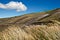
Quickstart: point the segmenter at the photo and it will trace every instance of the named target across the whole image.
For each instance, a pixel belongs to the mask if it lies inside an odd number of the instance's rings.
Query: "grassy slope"
[[[32,21],[37,20],[39,22],[47,21],[54,20],[59,20],[60,18],[60,13],[57,12],[60,12],[60,9],[56,9],[54,10],[45,12],[37,13],[26,14],[21,16],[12,17],[10,18],[6,18],[0,19],[0,24],[6,24],[10,23],[15,24],[17,23],[24,24],[31,20],[34,20]],[[52,14],[52,15],[45,17],[41,19],[40,17],[41,17],[46,14]],[[55,13],[56,13],[56,14],[55,15]]]
[[[0,40],[60,40],[60,25],[56,24],[51,24],[53,25],[34,25],[26,26],[26,24],[24,28],[20,28],[22,27],[17,25],[12,25],[7,28],[6,28],[1,32],[0,33]]]
[[[26,14],[22,16],[12,17],[10,18],[6,18],[0,19],[0,21],[3,21],[1,22],[0,23],[6,24],[7,23],[14,23],[18,22],[23,23],[30,20],[31,19],[32,19],[39,15],[41,16],[42,15],[46,13],[34,13],[32,14]]]
[[[9,18],[6,18],[0,19],[0,40],[60,40],[60,21],[59,23],[60,19],[59,20],[60,16],[60,13],[59,14],[58,12],[60,12],[60,9],[58,11],[57,9],[52,11],[47,12],[43,12],[34,14],[26,14],[22,16],[18,16]],[[46,24],[38,25],[33,24],[35,25],[28,25],[30,26],[24,25],[24,24],[29,21],[33,19],[32,23],[35,19],[38,21],[36,22],[42,22],[47,21],[45,22],[50,21],[55,22],[53,23],[48,23],[45,25]],[[58,14],[54,14],[50,16],[48,16],[46,17],[41,20],[40,19],[40,18],[35,18],[41,16],[45,14],[47,14],[56,13],[57,11],[57,13]],[[11,22],[11,26],[10,24]],[[34,21],[34,23],[35,23],[35,22]],[[6,26],[6,24],[7,24],[7,25]],[[21,24],[23,25],[20,25]]]

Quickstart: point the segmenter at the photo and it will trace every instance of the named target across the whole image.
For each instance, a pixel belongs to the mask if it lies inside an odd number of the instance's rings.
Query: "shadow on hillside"
[[[6,29],[6,27],[7,29],[9,25],[6,25],[0,24],[0,32]]]
[[[51,23],[54,24],[54,22],[50,21],[46,21],[48,22],[35,22],[31,24],[34,25],[43,25],[41,24],[46,25]]]

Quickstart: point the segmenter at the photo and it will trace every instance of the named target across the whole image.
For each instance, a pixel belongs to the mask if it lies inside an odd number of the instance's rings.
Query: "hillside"
[[[9,18],[0,18],[0,40],[60,40],[60,8],[52,10],[49,11],[36,13],[26,14],[21,16],[17,16]]]
[[[4,18],[0,19],[0,24],[31,24],[35,22],[41,22],[54,20],[59,20],[60,18],[60,9],[59,8],[57,9],[46,12],[35,13],[22,15],[23,16],[19,16],[8,18]]]

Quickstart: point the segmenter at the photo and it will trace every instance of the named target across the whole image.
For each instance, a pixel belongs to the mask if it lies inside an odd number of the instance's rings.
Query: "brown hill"
[[[13,17],[9,18],[0,18],[0,40],[60,40],[60,9],[58,8],[59,9],[52,10],[50,11],[37,13],[27,14],[20,16]]]
[[[9,18],[4,18],[0,19],[0,24],[24,24],[29,25],[36,22],[37,24],[37,22],[40,23],[47,22],[51,22],[51,20],[58,20],[59,22],[60,18],[60,8],[53,10],[50,11],[37,13],[27,14],[20,16],[13,17]]]

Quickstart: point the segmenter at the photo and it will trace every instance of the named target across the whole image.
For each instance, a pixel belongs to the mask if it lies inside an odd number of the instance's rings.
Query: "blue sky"
[[[9,10],[0,8],[0,18],[10,17],[15,16],[26,14],[34,12],[40,12],[50,10],[57,8],[60,8],[60,0],[0,0],[0,3],[5,4],[6,4],[12,1],[17,2],[22,2],[27,8],[27,10],[26,11],[22,11],[18,12],[14,10]]]

